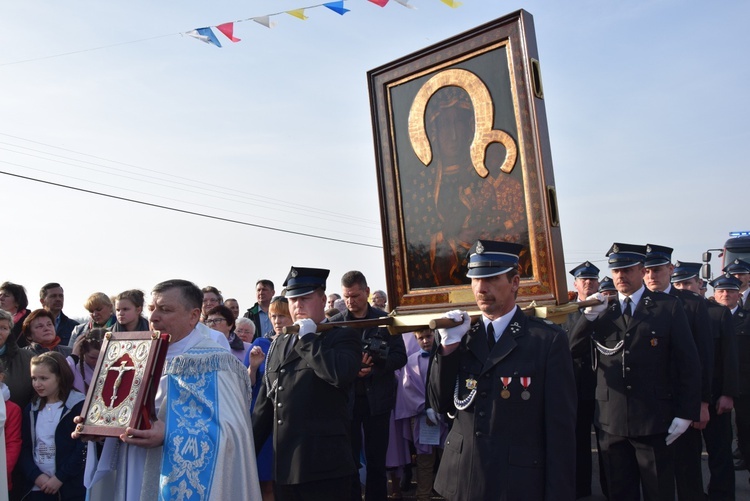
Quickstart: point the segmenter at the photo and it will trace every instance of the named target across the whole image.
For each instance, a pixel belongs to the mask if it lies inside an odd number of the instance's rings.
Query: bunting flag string
[[[233,32],[234,28],[234,23],[230,22],[229,23],[225,23],[217,26],[217,29],[229,39],[233,42],[238,42],[242,40],[233,36]]]
[[[285,14],[292,16],[303,21],[309,19],[305,12],[315,8],[324,7],[342,16],[351,10],[344,7],[345,0],[338,0],[289,10],[227,22],[218,25],[194,29],[183,34],[199,40],[210,45],[221,47],[219,40],[213,32],[212,28],[215,28],[232,42],[238,42],[242,40],[234,36],[234,25],[238,23],[249,21],[253,21],[268,28],[272,28],[277,24],[270,18]],[[461,2],[454,0],[439,0],[453,9],[460,6]],[[407,8],[415,10],[417,8],[409,3],[410,0],[393,0],[397,3]],[[388,4],[389,0],[366,0],[369,2],[384,8]]]

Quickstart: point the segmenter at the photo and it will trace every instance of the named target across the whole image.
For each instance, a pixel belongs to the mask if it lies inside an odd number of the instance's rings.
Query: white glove
[[[438,329],[441,344],[445,346],[452,344],[459,343],[470,328],[471,320],[467,312],[457,310],[453,310],[445,313],[444,318],[449,318],[457,322],[461,321],[461,324],[453,327],[442,329]]]
[[[431,422],[433,426],[438,424],[438,420],[437,414],[434,409],[428,407],[425,411],[428,422],[427,424],[430,425]]]
[[[312,320],[308,318],[304,318],[297,321],[293,324],[299,326],[298,336],[301,338],[308,334],[315,333],[317,330],[317,324]]]
[[[587,297],[586,300],[598,299],[602,303],[597,305],[587,307],[583,309],[583,313],[588,320],[592,321],[599,317],[606,309],[608,305],[608,297],[601,293],[596,293]]]
[[[675,417],[672,422],[668,430],[668,435],[666,438],[666,444],[669,445],[673,443],[676,439],[686,431],[692,422],[691,420]]]

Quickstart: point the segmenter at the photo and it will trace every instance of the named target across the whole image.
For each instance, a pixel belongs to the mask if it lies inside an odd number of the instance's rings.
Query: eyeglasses
[[[215,318],[213,319],[209,319],[205,320],[205,324],[208,325],[212,325],[223,322],[227,322],[225,318]]]

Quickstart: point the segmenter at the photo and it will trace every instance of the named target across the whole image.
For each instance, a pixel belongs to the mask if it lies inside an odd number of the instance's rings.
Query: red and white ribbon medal
[[[503,399],[508,399],[510,396],[510,392],[508,389],[509,384],[511,383],[512,379],[511,377],[501,377],[501,380],[503,385],[503,389],[502,389],[500,394]]]
[[[529,400],[531,395],[528,389],[531,383],[531,377],[521,377],[520,379],[521,385],[522,385],[524,389],[521,394],[521,398],[524,400]]]

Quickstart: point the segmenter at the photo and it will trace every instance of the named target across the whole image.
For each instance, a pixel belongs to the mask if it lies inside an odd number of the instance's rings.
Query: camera
[[[363,339],[363,353],[367,354],[372,358],[373,362],[383,361],[387,358],[389,351],[389,346],[387,341],[376,337]]]

